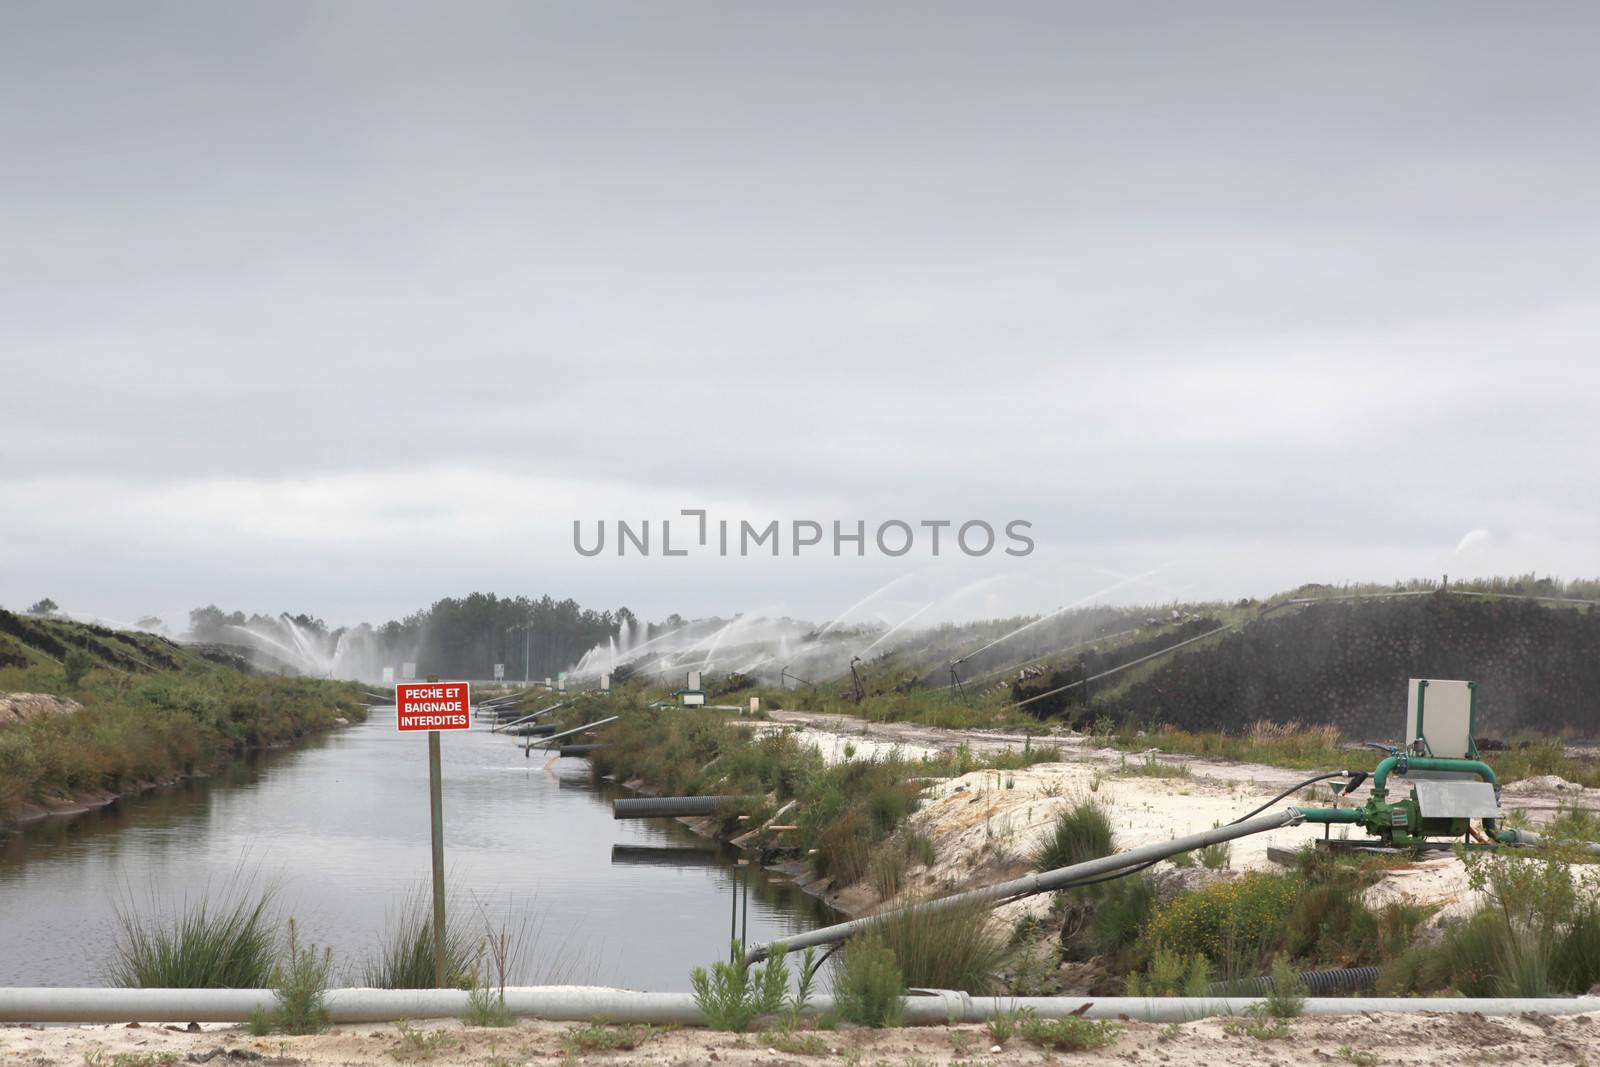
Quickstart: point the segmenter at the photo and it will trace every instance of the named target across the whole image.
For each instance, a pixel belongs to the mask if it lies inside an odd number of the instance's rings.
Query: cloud
[[[1171,560],[1170,587],[1198,597],[1258,594],[1306,580],[1385,579],[1460,567],[1440,546],[1461,529],[1494,528],[1472,565],[1595,574],[1600,501],[1574,488],[1574,471],[1598,452],[1600,275],[1591,187],[1600,152],[1582,120],[1597,99],[1586,49],[1598,16],[1578,7],[1529,21],[1487,4],[1289,11],[1267,4],[1164,14],[1023,4],[1002,20],[975,6],[931,5],[909,21],[886,9],[820,5],[746,13],[483,4],[460,12],[398,2],[371,13],[250,3],[184,10],[158,32],[111,4],[90,19],[43,4],[0,11],[0,372],[8,403],[0,428],[0,598],[13,602],[69,589],[86,611],[180,611],[207,600],[362,618],[470,587],[566,592],[593,601],[724,613],[781,598],[825,620],[899,572],[879,561],[767,570],[751,564],[579,565],[564,546],[570,516],[649,515],[702,504],[780,518],[1029,518],[1042,544],[1011,592],[992,586],[970,603],[1046,610],[1094,588],[1090,566],[1137,573]],[[942,591],[994,576],[949,573]]]

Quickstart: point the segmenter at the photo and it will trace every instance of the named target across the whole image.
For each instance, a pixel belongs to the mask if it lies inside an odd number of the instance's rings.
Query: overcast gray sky
[[[71,610],[123,619],[206,604],[377,621],[470,589],[553,594],[657,617],[771,607],[827,618],[886,580],[913,575],[871,606],[887,619],[978,580],[987,584],[928,615],[1050,609],[1157,567],[1160,573],[1103,595],[1124,599],[1256,595],[1305,582],[1518,571],[1599,574],[1600,89],[1595,73],[1598,9],[1578,4],[1358,4],[32,3],[0,5],[0,598],[13,610],[47,594]],[[572,520],[666,518],[696,506],[728,518],[1031,520],[1038,548],[1029,558],[583,559],[571,549]]]

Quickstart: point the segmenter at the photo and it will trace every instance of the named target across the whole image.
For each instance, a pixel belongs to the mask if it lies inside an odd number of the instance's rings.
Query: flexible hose
[[[1323,774],[1310,778],[1291,787],[1250,812],[1233,821],[1234,824],[1247,820],[1302,789],[1319,782],[1336,777],[1353,777],[1352,772],[1345,770],[1340,770]],[[1361,777],[1355,780],[1357,784],[1365,778],[1365,772],[1359,772]]]
[[[1296,977],[1308,995],[1323,996],[1366,990],[1375,987],[1380,969],[1372,966],[1300,972]],[[1211,982],[1207,990],[1209,996],[1265,996],[1275,989],[1274,977],[1267,975],[1232,981]]]

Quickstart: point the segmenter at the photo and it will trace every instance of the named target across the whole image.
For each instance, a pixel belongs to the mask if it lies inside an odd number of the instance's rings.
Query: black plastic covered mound
[[[72,647],[81,649],[98,662],[129,671],[177,668],[180,662],[168,651],[167,644],[154,636],[143,640],[138,636],[120,633],[101,626],[61,620],[43,620],[0,609],[0,633],[28,647],[61,661]]]
[[[1478,734],[1505,737],[1522,730],[1600,736],[1600,615],[1592,608],[1553,607],[1528,601],[1431,596],[1413,598],[1320,604],[1276,612],[1191,651],[1180,652],[1116,700],[1116,713],[1193,729],[1240,730],[1259,720],[1336,724],[1349,737],[1394,738],[1403,729],[1407,678],[1423,677],[1477,680]]]

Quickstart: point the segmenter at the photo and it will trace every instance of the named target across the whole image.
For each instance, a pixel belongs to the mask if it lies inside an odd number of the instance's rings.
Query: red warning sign
[[[429,683],[400,683],[395,686],[397,714],[397,729],[402,732],[413,731],[458,730],[470,729],[470,685],[464,682],[433,682]]]

